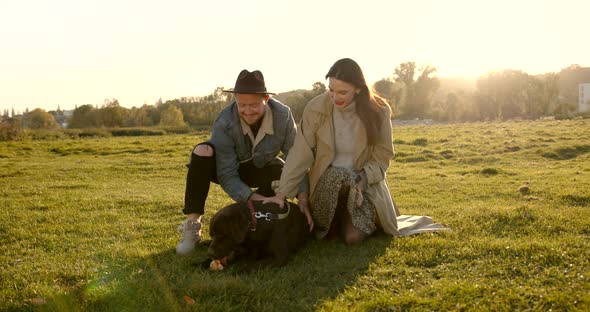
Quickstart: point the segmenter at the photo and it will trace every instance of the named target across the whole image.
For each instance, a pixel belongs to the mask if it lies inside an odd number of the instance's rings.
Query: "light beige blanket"
[[[408,236],[416,234],[423,233],[440,231],[451,230],[438,223],[434,223],[431,217],[427,216],[421,216],[401,215],[397,217],[398,232],[400,236]]]

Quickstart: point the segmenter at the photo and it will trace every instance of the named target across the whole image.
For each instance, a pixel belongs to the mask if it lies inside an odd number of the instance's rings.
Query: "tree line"
[[[391,77],[383,79],[375,83],[374,88],[379,94],[389,100],[394,109],[394,114],[400,119],[412,119],[416,118],[455,122],[472,121],[522,119],[536,119],[547,116],[559,118],[570,118],[578,114],[578,83],[590,83],[590,68],[572,65],[563,69],[558,73],[548,73],[541,75],[531,75],[519,70],[506,70],[498,72],[491,72],[479,77],[472,88],[468,86],[443,86],[444,79],[436,78],[436,68],[427,65],[419,67],[413,62],[405,62],[396,67]]]
[[[535,76],[516,70],[506,70],[499,72],[491,72],[479,77],[473,86],[465,85],[452,85],[436,76],[436,68],[428,65],[417,66],[415,62],[405,62],[396,67],[390,76],[377,81],[372,87],[380,95],[390,102],[396,119],[432,119],[438,121],[454,122],[516,119],[514,118],[535,119],[545,116],[554,116],[558,118],[573,117],[577,113],[578,91],[578,83],[590,82],[590,68],[572,65],[563,69],[558,73],[549,73]],[[222,88],[218,87],[209,95],[198,97],[183,97],[164,102],[160,99],[155,104],[129,108],[122,107],[117,99],[107,99],[101,106],[89,104],[79,105],[72,111],[57,110],[48,112],[38,108],[31,111],[26,110],[22,115],[15,115],[14,109],[10,112],[5,108],[0,123],[0,139],[13,137],[13,134],[23,128],[40,129],[50,129],[65,127],[73,129],[90,128],[114,128],[137,127],[181,127],[194,128],[211,125],[217,115],[233,98],[232,94],[222,92]],[[305,105],[314,97],[326,91],[326,86],[321,82],[315,82],[310,90],[295,90],[278,94],[276,98],[290,107],[296,120],[300,119]]]

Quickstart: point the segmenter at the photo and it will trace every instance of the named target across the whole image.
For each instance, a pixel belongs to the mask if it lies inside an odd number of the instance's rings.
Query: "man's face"
[[[249,125],[253,125],[263,117],[265,110],[265,106],[269,98],[269,95],[259,94],[236,94],[235,96],[237,104],[240,117]]]

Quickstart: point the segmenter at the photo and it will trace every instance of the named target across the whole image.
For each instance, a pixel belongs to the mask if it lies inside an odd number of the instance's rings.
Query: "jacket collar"
[[[262,219],[266,221],[271,221],[280,220],[284,219],[288,217],[290,212],[290,202],[285,202],[286,207],[287,211],[283,213],[272,213],[270,212],[264,213],[256,211],[252,200],[248,200],[247,205],[249,209],[250,217],[250,231],[256,231],[257,219]]]

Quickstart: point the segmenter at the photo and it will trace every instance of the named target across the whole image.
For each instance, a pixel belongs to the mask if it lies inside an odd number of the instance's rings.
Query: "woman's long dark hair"
[[[366,130],[368,145],[375,145],[383,119],[382,114],[388,110],[384,107],[390,105],[385,100],[370,89],[367,84],[360,66],[353,60],[349,58],[344,58],[337,61],[329,70],[325,77],[326,79],[333,78],[352,84],[355,88],[360,89],[359,93],[355,95],[354,99],[356,102],[356,111]]]

